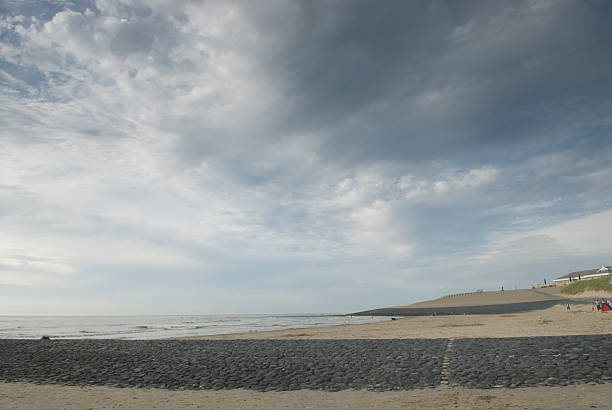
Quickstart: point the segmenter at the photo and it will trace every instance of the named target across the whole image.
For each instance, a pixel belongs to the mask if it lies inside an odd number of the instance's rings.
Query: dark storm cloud
[[[265,8],[249,9],[248,15],[257,27],[276,40],[270,50],[263,50],[268,60],[261,62],[283,84],[284,102],[289,109],[279,125],[286,131],[299,130],[322,132],[329,136],[324,150],[331,158],[341,155],[390,159],[433,157],[488,147],[509,146],[535,139],[548,142],[570,138],[584,125],[607,125],[610,121],[612,82],[608,80],[612,67],[612,50],[604,45],[612,43],[612,5],[605,2],[391,2],[305,2],[279,16]]]

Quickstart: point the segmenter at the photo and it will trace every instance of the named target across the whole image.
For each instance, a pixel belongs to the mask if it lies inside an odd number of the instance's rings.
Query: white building
[[[605,276],[612,276],[612,266],[603,266],[598,269],[594,269],[572,272],[569,273],[554,280],[555,285],[566,285],[575,280],[593,279]]]

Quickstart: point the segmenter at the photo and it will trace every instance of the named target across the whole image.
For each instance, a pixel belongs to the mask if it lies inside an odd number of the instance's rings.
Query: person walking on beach
[[[570,305],[568,302],[566,310],[569,311],[570,311]]]

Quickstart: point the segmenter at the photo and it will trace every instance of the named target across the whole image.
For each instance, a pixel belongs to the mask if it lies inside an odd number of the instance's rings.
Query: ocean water
[[[157,339],[192,336],[237,333],[256,331],[319,327],[334,325],[367,323],[390,320],[386,317],[329,315],[325,314],[302,314],[300,315],[178,315],[156,316],[151,315],[141,316],[0,316],[0,338],[37,339],[44,335],[57,339]]]

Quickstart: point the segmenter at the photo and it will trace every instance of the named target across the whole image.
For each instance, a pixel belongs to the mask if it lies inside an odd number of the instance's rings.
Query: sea
[[[38,339],[45,335],[55,339],[157,339],[239,333],[260,331],[318,327],[335,325],[368,323],[389,320],[389,317],[371,316],[350,316],[335,314],[292,314],[280,315],[252,314],[236,315],[160,315],[130,316],[0,316],[0,339]]]

